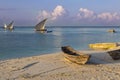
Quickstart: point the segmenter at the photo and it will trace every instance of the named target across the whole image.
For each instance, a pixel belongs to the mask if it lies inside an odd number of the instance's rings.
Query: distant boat
[[[13,20],[7,27],[8,30],[13,30],[14,29],[13,22],[14,24]]]
[[[113,29],[109,29],[111,30],[108,30],[108,32],[113,33],[117,32]]]
[[[35,26],[35,30],[40,32],[41,33],[51,33],[53,31],[49,31],[45,28],[45,24],[47,20],[47,18],[45,19],[40,22]]]
[[[35,28],[36,31],[47,31],[47,29],[45,29],[45,24],[47,20],[48,19],[45,19],[43,20],[36,25]]]
[[[4,29],[7,30],[8,29],[9,30],[13,30],[14,29],[13,22],[14,24],[13,20],[11,23],[7,25],[5,23],[4,25]]]

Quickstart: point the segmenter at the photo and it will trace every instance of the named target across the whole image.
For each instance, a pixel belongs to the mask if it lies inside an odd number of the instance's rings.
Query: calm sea
[[[92,43],[105,42],[120,42],[120,28],[113,28],[118,32],[116,33],[110,33],[106,32],[110,29],[114,29],[112,28],[104,28],[104,26],[101,28],[95,28],[75,27],[59,27],[55,26],[57,27],[48,27],[47,29],[53,32],[48,33],[44,33],[36,32],[34,29],[34,27],[15,27],[14,31],[4,31],[1,26],[0,31],[0,60],[7,59],[18,58],[23,57],[34,56],[44,54],[53,53],[61,51],[61,46],[64,46],[69,45],[76,49],[77,50],[84,50],[89,49],[88,44]]]

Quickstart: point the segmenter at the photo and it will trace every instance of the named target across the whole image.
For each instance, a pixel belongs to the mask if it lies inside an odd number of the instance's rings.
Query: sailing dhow
[[[45,24],[47,20],[48,19],[45,19],[43,20],[36,25],[35,28],[36,31],[47,31],[47,29],[45,29]]]
[[[11,23],[7,25],[5,23],[4,25],[4,29],[7,30],[8,29],[9,30],[13,30],[14,29],[13,22],[14,24],[13,20]]]

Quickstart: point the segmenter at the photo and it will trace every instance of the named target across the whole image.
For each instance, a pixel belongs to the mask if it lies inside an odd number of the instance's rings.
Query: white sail
[[[8,30],[13,30],[14,29],[13,24],[13,20],[7,27]]]
[[[6,31],[7,27],[7,26],[8,25],[4,24],[4,28]]]
[[[46,20],[48,19],[45,19],[43,20],[35,26],[36,31],[46,31],[45,26]]]

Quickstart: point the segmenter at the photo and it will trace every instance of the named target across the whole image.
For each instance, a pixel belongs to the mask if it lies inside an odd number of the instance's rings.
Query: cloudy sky
[[[12,21],[13,20],[15,21],[15,25],[24,26],[35,25],[40,21],[45,18],[48,18],[47,25],[50,26],[99,26],[103,25],[108,26],[116,26],[120,25],[120,0],[0,0],[0,25],[3,25],[4,23],[8,23]]]

